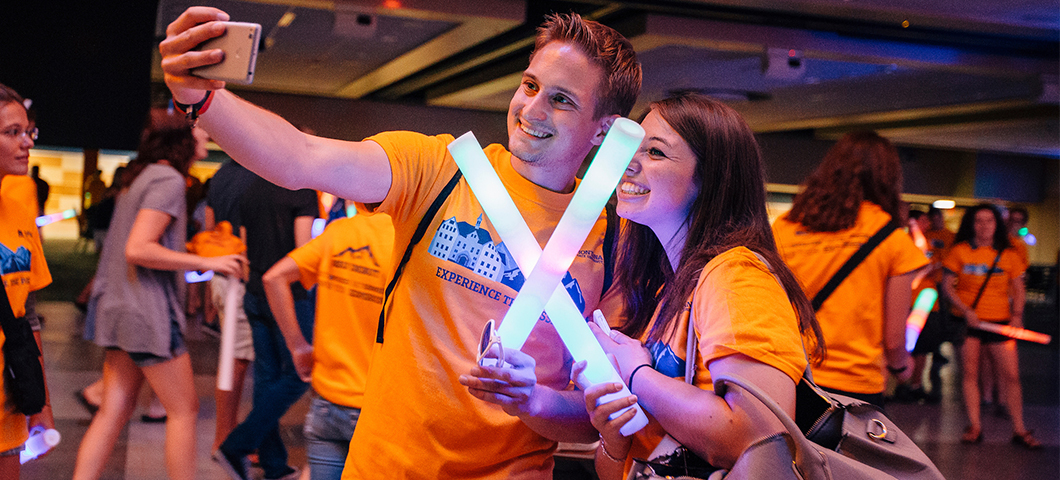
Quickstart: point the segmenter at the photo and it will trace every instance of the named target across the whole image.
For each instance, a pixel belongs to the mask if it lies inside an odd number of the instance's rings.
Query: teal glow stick
[[[932,309],[938,297],[938,293],[936,289],[932,288],[925,288],[918,296],[906,323],[906,350],[912,352],[926,323],[927,317]]]
[[[630,395],[623,381],[609,361],[567,292],[559,283],[574,257],[569,253],[570,245],[574,245],[575,251],[581,246],[644,135],[640,125],[627,119],[618,119],[612,127],[563,217],[546,247],[547,255],[557,255],[559,259],[545,261],[550,265],[537,273],[538,260],[543,256],[541,249],[481,149],[473,134],[469,132],[449,145],[449,149],[473,191],[479,199],[489,198],[490,202],[479,202],[521,270],[532,271],[512,306],[520,303],[519,309],[510,308],[498,333],[509,348],[521,348],[541,313],[540,304],[549,287],[552,289],[544,308],[575,361],[585,360],[587,365],[582,377],[591,384],[610,382],[623,384],[622,391],[602,397],[600,404]],[[622,427],[622,433],[628,436],[644,427],[648,421],[639,407],[636,416]],[[580,236],[581,240],[574,240],[569,230],[581,228],[586,218],[591,218],[588,228]],[[535,284],[532,288],[534,298],[519,300],[528,290],[532,277]],[[552,278],[556,280],[551,286],[540,286]],[[514,322],[508,316],[514,312],[520,315]],[[565,239],[549,248],[559,238]],[[555,279],[557,268],[562,273]],[[622,414],[623,410],[614,414],[612,418]]]

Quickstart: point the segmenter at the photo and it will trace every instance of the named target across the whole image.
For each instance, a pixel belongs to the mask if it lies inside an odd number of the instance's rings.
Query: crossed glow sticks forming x
[[[613,382],[623,384],[623,390],[600,398],[600,404],[632,395],[593,335],[581,313],[561,283],[563,278],[618,183],[645,134],[640,125],[626,118],[619,118],[614,122],[543,251],[490,163],[473,133],[469,132],[452,142],[448,148],[490,221],[522,271],[530,273],[499,326],[497,333],[506,347],[520,350],[544,310],[547,314],[575,361],[587,361],[582,380],[590,384]],[[623,435],[630,436],[648,423],[642,409],[637,408],[635,417],[620,428]],[[622,414],[625,409],[614,414],[612,418]]]

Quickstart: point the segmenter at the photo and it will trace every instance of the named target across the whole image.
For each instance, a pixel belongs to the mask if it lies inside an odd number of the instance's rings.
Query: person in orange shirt
[[[385,214],[370,215],[359,213],[352,217],[335,220],[316,238],[291,252],[271,267],[263,277],[268,302],[292,356],[293,363],[303,381],[311,382],[314,396],[305,421],[306,452],[311,480],[339,480],[361,410],[370,361],[376,348],[374,326],[382,309],[383,293],[389,280],[394,246],[394,228],[391,218]],[[299,328],[289,285],[299,280],[306,289],[318,286],[312,344],[306,342]]]
[[[846,134],[826,154],[822,162],[807,180],[805,190],[796,196],[791,211],[777,220],[773,228],[781,255],[800,281],[808,296],[815,296],[860,247],[892,220],[900,218],[899,190],[902,184],[901,168],[897,150],[889,141],[874,132],[865,131]],[[824,362],[813,367],[814,381],[823,388],[882,406],[887,370],[903,382],[910,378],[914,365],[905,347],[905,323],[911,307],[912,282],[928,260],[905,231],[895,230],[888,235],[850,274],[818,308],[817,317],[825,336],[828,355]]]
[[[1012,443],[1031,449],[1038,449],[1042,446],[1025,427],[1022,412],[1022,396],[1015,339],[976,329],[977,323],[988,322],[1023,327],[1024,290],[1023,277],[1025,265],[1011,245],[999,210],[991,204],[981,204],[966,210],[952,247],[944,259],[943,291],[952,303],[952,312],[966,321],[969,328],[967,337],[960,350],[963,370],[962,387],[969,424],[961,438],[961,442],[972,444],[981,442],[983,436],[980,414],[979,365],[983,349],[991,357],[999,375],[1000,384],[999,393],[1005,395],[1011,418],[1013,430]]]
[[[634,457],[647,458],[667,433],[717,468],[729,468],[753,442],[783,429],[777,420],[755,422],[754,405],[745,403],[735,391],[719,396],[713,392],[712,375],[735,374],[751,379],[789,412],[794,415],[796,385],[808,364],[801,340],[805,334],[818,358],[824,350],[811,306],[792,273],[782,264],[769,228],[762,163],[754,135],[737,112],[722,103],[700,95],[682,94],[655,103],[642,123],[646,135],[617,189],[617,212],[623,219],[616,266],[616,287],[624,298],[624,319],[612,318],[617,328],[607,335],[591,321],[590,326],[606,352],[615,355],[619,371],[633,394],[596,406],[599,397],[621,391],[621,383],[601,383],[585,389],[585,406],[602,439],[594,457],[599,479],[624,479]],[[632,409],[612,420],[610,415],[637,402],[651,417],[649,425],[630,437],[622,436],[620,429],[635,413]],[[695,362],[693,385],[684,381],[687,361]],[[694,325],[697,347],[688,353],[689,322]]]
[[[30,293],[50,284],[52,279],[44,258],[38,229],[34,221],[37,211],[36,198],[29,202],[17,200],[7,195],[0,195],[0,260],[0,277],[16,321],[26,321],[26,301]],[[27,173],[29,153],[37,136],[37,132],[30,122],[22,98],[13,90],[0,83],[0,182],[11,176],[23,176]],[[19,453],[28,437],[27,416],[13,409],[8,403],[5,389],[0,388],[0,478],[17,480],[20,475]],[[46,403],[43,411],[29,418],[32,426],[45,425],[49,427],[54,425],[50,406]],[[0,345],[7,340],[0,330]],[[4,358],[0,355],[0,369]]]
[[[940,345],[946,341],[951,341],[952,335],[948,334],[946,310],[939,305],[945,302],[940,298],[933,306],[912,352],[915,367],[909,383],[901,383],[896,386],[893,400],[916,402],[922,400],[932,403],[938,403],[941,399],[941,385],[940,368],[950,361],[941,354]],[[927,270],[920,273],[921,279],[914,289],[912,296],[914,303],[923,290],[930,288],[937,289],[942,276],[941,263],[946,249],[952,244],[954,234],[945,228],[940,210],[932,205],[926,214],[920,211],[910,211],[909,218],[911,222],[915,220],[927,243],[926,255],[931,262]],[[926,390],[922,383],[922,375],[927,363],[929,353],[931,364],[929,374],[932,390]]]

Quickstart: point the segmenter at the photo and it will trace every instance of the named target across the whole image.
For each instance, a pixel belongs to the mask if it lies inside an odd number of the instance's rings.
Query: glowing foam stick
[[[499,326],[498,333],[506,344],[514,348],[520,348],[529,335],[551,294],[561,282],[618,183],[644,135],[643,129],[634,122],[618,118],[612,126],[548,242]]]
[[[76,211],[73,209],[69,209],[61,212],[40,216],[36,218],[36,225],[39,227],[59,221],[76,217]]]
[[[906,350],[912,352],[926,323],[927,317],[932,309],[938,297],[938,293],[936,289],[932,288],[925,288],[918,296],[906,323]]]
[[[213,278],[214,273],[212,270],[208,270],[204,272],[192,271],[185,271],[185,277],[186,283],[197,283],[207,281]]]
[[[34,427],[24,445],[24,449],[20,453],[20,464],[24,464],[31,460],[35,459],[60,443],[61,439],[60,433],[54,429],[46,429],[39,426]]]
[[[218,367],[217,382],[217,389],[224,391],[231,391],[233,387],[234,354],[237,318],[236,313],[240,303],[238,285],[240,280],[236,278],[228,278],[227,288],[222,320],[221,345]]]
[[[1041,344],[1049,344],[1051,341],[1051,336],[1046,334],[1008,325],[1002,325],[983,321],[979,321],[976,325],[968,325],[972,328],[994,333],[1015,339],[1029,341]]]
[[[490,202],[479,202],[521,270],[533,270],[542,254],[541,248],[494,171],[473,134],[469,132],[449,145],[449,149],[469,185],[479,198],[488,198]],[[624,383],[593,336],[579,310],[561,285],[556,285],[544,309],[576,362],[584,360],[588,363],[583,376],[590,384],[605,382]],[[628,436],[642,428],[648,422],[642,411],[638,408],[636,416],[622,427],[622,433]],[[643,131],[637,124],[625,119],[619,119],[620,131],[612,127],[612,131],[639,132],[639,137],[643,138]],[[626,387],[622,391],[600,398],[600,404],[631,394]],[[634,150],[639,144],[639,139],[625,140]],[[540,315],[539,309],[527,328],[531,329]],[[520,348],[528,335],[528,330],[514,348]],[[627,129],[620,125],[633,123],[635,129]],[[601,209],[602,205],[593,214],[594,223]],[[617,180],[609,188],[605,186],[608,197]],[[505,340],[505,345],[512,346],[512,342]],[[579,189],[588,184],[582,181]],[[598,152],[597,158],[604,159]],[[621,414],[625,409],[612,416]]]

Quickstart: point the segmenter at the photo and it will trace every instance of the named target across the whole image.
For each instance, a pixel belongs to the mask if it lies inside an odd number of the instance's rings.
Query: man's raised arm
[[[199,123],[232,158],[268,180],[289,189],[312,188],[364,203],[382,202],[389,190],[392,178],[389,162],[383,149],[373,142],[352,142],[321,138],[303,133],[281,117],[254,105],[225,90],[223,81],[205,79],[189,74],[190,69],[219,62],[224,58],[221,50],[197,51],[191,50],[204,41],[222,35],[225,27],[215,21],[229,21],[228,13],[209,7],[190,7],[167,27],[167,37],[159,44],[165,81],[177,102],[191,105],[200,102],[210,90],[216,90],[207,112],[199,118]]]

